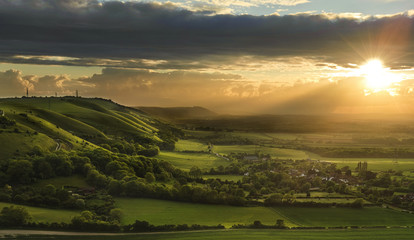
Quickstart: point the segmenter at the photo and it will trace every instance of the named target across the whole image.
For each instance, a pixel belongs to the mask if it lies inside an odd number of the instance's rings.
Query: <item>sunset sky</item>
[[[84,97],[104,97],[129,106],[203,106],[220,113],[322,114],[333,113],[414,113],[414,2],[409,0],[279,0],[138,1],[54,0],[0,0],[0,97],[24,96],[26,86],[34,96],[74,95],[76,89]]]

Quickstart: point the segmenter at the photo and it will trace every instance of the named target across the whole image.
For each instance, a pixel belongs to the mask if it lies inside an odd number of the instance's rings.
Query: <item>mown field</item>
[[[252,224],[255,220],[259,220],[264,224],[274,225],[277,219],[284,219],[270,208],[260,207],[240,207],[220,205],[196,204],[150,199],[115,198],[115,206],[122,209],[124,215],[122,221],[123,225],[132,223],[136,220],[145,220],[155,225],[170,224],[185,224],[216,225],[221,224],[226,227],[230,227],[235,224]],[[289,226],[294,226],[288,221],[285,223]]]
[[[66,239],[93,240],[139,240],[143,239],[148,240],[194,240],[192,239],[209,240],[225,239],[232,240],[296,240],[350,240],[370,240],[374,239],[383,240],[389,240],[393,239],[398,240],[411,240],[414,236],[414,229],[411,228],[407,229],[358,229],[336,230],[267,230],[263,229],[257,230],[233,230],[213,231],[191,232],[155,233],[114,236],[32,236],[29,238],[34,240],[47,239]],[[27,239],[27,236],[21,236],[17,239]]]
[[[255,145],[214,145],[213,151],[221,154],[238,153],[244,153],[253,154],[257,153],[264,154],[268,154],[274,158],[292,159],[299,160],[304,159],[308,159],[309,155],[306,152],[298,150],[290,149],[277,148],[267,147]]]
[[[277,207],[274,208],[276,212],[292,222],[300,226],[309,226],[307,227],[318,226],[332,227],[341,226],[414,226],[414,214],[405,213],[394,210],[377,207],[366,207],[362,209],[344,208],[313,208],[291,207]]]
[[[32,217],[32,221],[39,222],[64,222],[69,223],[71,219],[75,216],[80,214],[80,211],[74,210],[52,209],[43,208],[37,207],[26,206],[15,204],[0,202],[0,209],[3,209],[4,207],[8,207],[12,205],[17,206],[21,206],[27,209],[29,213]]]
[[[368,170],[375,171],[385,171],[391,169],[397,171],[410,171],[414,170],[414,159],[403,159],[381,158],[320,158],[321,160],[336,163],[339,168],[345,166],[349,166],[353,168],[357,166],[358,162],[362,162],[366,161],[368,164]]]
[[[194,153],[172,152],[161,152],[157,157],[158,159],[167,161],[171,163],[175,166],[182,169],[187,170],[191,169],[191,167],[196,166],[202,169],[208,170],[213,167],[224,166],[228,165],[229,161],[211,154],[205,153]]]
[[[124,214],[122,222],[127,225],[138,219],[147,221],[155,225],[170,224],[189,224],[212,225],[222,224],[228,228],[235,224],[252,224],[256,219],[267,225],[274,225],[277,219],[284,219],[287,226],[304,226],[309,227],[320,226],[327,227],[350,226],[414,226],[414,214],[405,213],[394,210],[377,207],[366,207],[362,209],[344,208],[316,208],[294,207],[276,207],[272,208],[264,207],[239,207],[219,205],[197,204],[159,200],[147,199],[116,198],[116,207],[121,208]]]

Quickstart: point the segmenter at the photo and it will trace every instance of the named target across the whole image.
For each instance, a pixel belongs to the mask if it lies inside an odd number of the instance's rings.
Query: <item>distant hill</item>
[[[136,109],[123,106],[106,99],[96,98],[56,97],[32,97],[28,98],[10,98],[0,99],[0,109],[5,115],[0,117],[0,159],[6,159],[12,157],[21,156],[35,149],[45,151],[53,151],[57,149],[64,149],[95,148],[104,144],[114,146],[122,141],[123,146],[129,146],[132,142],[144,145],[156,145],[163,147],[166,141],[166,136],[174,135],[167,132],[173,128],[161,122]],[[119,147],[120,152],[126,151],[123,147]]]
[[[138,109],[152,116],[153,116],[168,120],[191,119],[200,119],[209,118],[217,116],[218,115],[214,112],[208,109],[202,107],[196,106],[192,107],[170,107],[166,108],[158,107],[137,107],[137,110]]]

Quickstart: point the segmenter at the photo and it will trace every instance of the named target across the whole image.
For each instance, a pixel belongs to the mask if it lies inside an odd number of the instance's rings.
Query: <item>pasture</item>
[[[408,228],[406,229],[357,229],[335,230],[277,230],[259,229],[227,230],[187,232],[148,233],[120,235],[98,236],[86,236],[77,235],[75,239],[86,240],[162,240],[192,240],[196,239],[205,240],[215,240],[220,239],[227,240],[274,240],[278,239],[282,240],[350,240],[370,240],[374,239],[379,240],[388,240],[392,239],[405,240],[409,240],[413,239],[414,233],[414,228]],[[40,235],[30,235],[30,239],[35,240],[42,240],[50,238],[57,239],[74,239],[75,235],[62,236],[56,235],[52,236]],[[18,236],[17,239],[27,239],[28,236]]]
[[[192,168],[190,167],[196,166],[202,169],[208,170],[213,167],[217,167],[221,165],[224,166],[228,165],[230,162],[222,158],[216,156],[212,154],[204,153],[193,153],[171,152],[161,152],[155,157],[161,160],[167,161],[171,163],[175,166],[184,170],[188,170]]]
[[[52,209],[36,207],[21,205],[9,203],[0,202],[0,209],[11,206],[12,205],[17,206],[21,206],[27,209],[29,213],[32,217],[32,221],[37,222],[64,222],[69,223],[71,219],[75,216],[80,214],[80,211],[74,210]]]
[[[303,151],[299,150],[279,148],[267,147],[255,145],[214,145],[213,150],[215,152],[222,154],[238,153],[242,153],[255,154],[255,153],[268,154],[273,158],[294,159],[300,160],[309,158],[309,154]]]
[[[275,207],[274,210],[279,214],[294,223],[300,226],[306,226],[310,227],[317,226],[331,227],[344,226],[414,226],[414,214],[400,212],[395,210],[376,207],[366,207],[362,209],[346,208],[316,208],[294,207]]]
[[[115,207],[122,209],[123,215],[122,224],[130,224],[137,220],[145,220],[154,225],[171,224],[192,224],[209,225],[209,226],[221,224],[228,228],[235,224],[251,224],[256,220],[260,220],[263,224],[274,225],[277,219],[285,219],[270,208],[262,207],[240,207],[221,205],[198,204],[149,199],[115,198]],[[285,224],[289,226],[294,226],[289,221],[285,220]]]
[[[181,152],[184,151],[191,151],[204,152],[208,152],[208,146],[205,144],[201,143],[197,141],[191,140],[181,140],[181,139],[175,143],[175,151]]]

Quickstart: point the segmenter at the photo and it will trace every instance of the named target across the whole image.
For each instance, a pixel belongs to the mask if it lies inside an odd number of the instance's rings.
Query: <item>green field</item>
[[[145,220],[155,225],[170,224],[185,224],[216,225],[221,224],[227,227],[230,227],[235,224],[252,224],[255,220],[259,220],[264,224],[274,225],[277,219],[284,219],[270,208],[260,207],[240,207],[220,205],[197,204],[149,199],[116,198],[115,203],[116,207],[120,208],[124,214],[122,224],[128,224],[132,223],[136,220]],[[286,221],[287,226],[292,226],[292,224]]]
[[[275,158],[281,158],[296,159],[300,160],[309,158],[309,154],[303,151],[299,150],[290,149],[276,148],[268,147],[253,145],[214,145],[213,151],[221,154],[238,153],[243,153],[254,154],[258,152],[262,154],[268,154]]]
[[[295,207],[285,208],[278,207],[274,208],[276,212],[295,223],[301,226],[376,226],[414,226],[414,214],[405,213],[394,210],[377,207],[366,207],[362,209],[344,208],[307,208]]]
[[[391,169],[398,171],[407,171],[414,170],[414,159],[403,159],[381,158],[318,158],[321,160],[336,163],[339,168],[346,166],[350,166],[352,170],[357,166],[358,162],[362,162],[366,161],[368,164],[368,170],[375,171],[385,171]]]
[[[205,153],[191,153],[169,152],[161,152],[157,157],[158,159],[167,161],[171,163],[175,166],[182,169],[187,170],[191,169],[191,167],[196,166],[202,169],[209,169],[213,167],[217,167],[221,165],[225,166],[229,164],[229,161],[211,154]]]
[[[208,152],[208,146],[205,144],[198,142],[194,140],[180,140],[176,142],[175,147],[175,151],[199,151]]]
[[[32,221],[39,222],[64,222],[68,223],[75,216],[80,214],[80,211],[73,210],[51,209],[35,207],[21,205],[8,203],[0,202],[0,210],[4,207],[8,207],[12,205],[17,206],[21,206],[27,209],[29,213],[32,217]]]
[[[411,228],[407,229],[358,229],[336,230],[267,230],[263,229],[259,230],[231,230],[213,231],[191,232],[179,232],[157,233],[108,236],[37,236],[31,235],[29,239],[40,240],[51,238],[56,239],[66,239],[93,240],[147,240],[192,240],[196,239],[203,240],[216,240],[220,239],[229,240],[239,240],[243,239],[248,240],[328,240],[370,240],[374,239],[383,240],[411,240],[414,236],[414,229]],[[21,236],[17,239],[27,239],[27,236]]]

